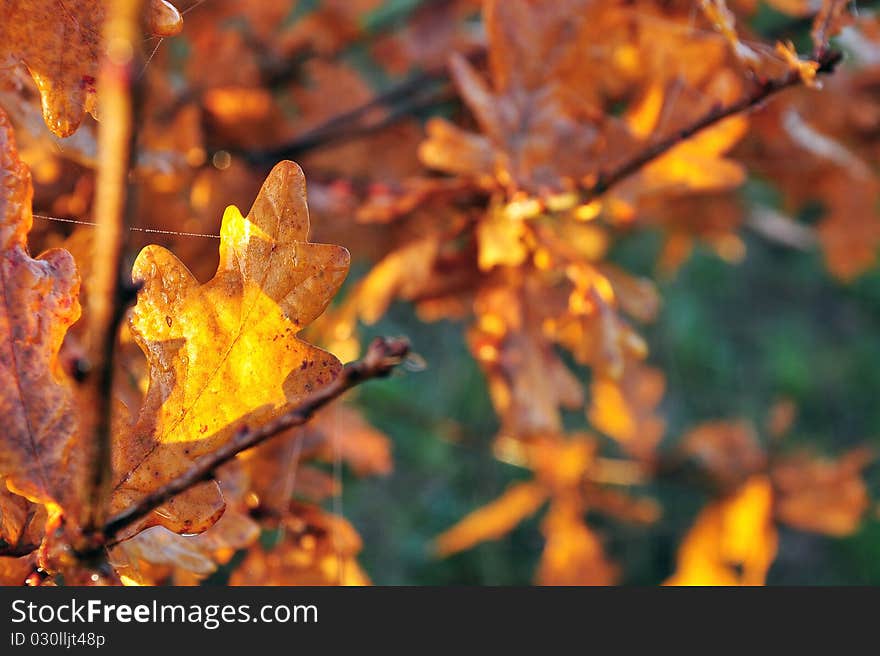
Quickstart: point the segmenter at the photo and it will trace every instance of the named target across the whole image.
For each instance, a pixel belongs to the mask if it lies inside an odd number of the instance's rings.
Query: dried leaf
[[[577,503],[567,499],[553,501],[542,523],[542,529],[546,542],[538,568],[536,578],[537,584],[549,586],[562,585],[606,586],[614,584],[618,575],[618,568],[607,559],[600,541],[593,531],[585,524],[582,511]]]
[[[335,585],[354,586],[369,585],[370,581],[357,562],[356,557],[361,548],[361,541],[353,527],[343,518],[326,514],[317,507],[304,505],[296,509],[296,514],[285,521],[282,541],[272,549],[254,548],[230,579],[230,585]]]
[[[93,114],[95,107],[95,96],[99,59],[102,53],[101,34],[107,0],[4,0],[0,7],[3,17],[0,27],[0,64],[5,59],[26,65],[41,94],[44,120],[53,133],[60,137],[67,137],[75,132],[87,111]],[[151,0],[147,16],[149,25],[158,36],[170,36],[182,30],[182,19],[174,7],[165,1]]]
[[[730,497],[714,502],[702,510],[679,547],[676,573],[666,581],[666,585],[762,585],[776,555],[778,539],[777,532],[772,520],[773,493],[769,479],[761,474],[750,479]]]
[[[642,193],[663,191],[667,192],[679,190],[704,191],[733,188],[743,183],[746,176],[744,166],[724,156],[745,134],[748,128],[748,120],[741,116],[734,116],[700,132],[695,136],[676,145],[664,155],[647,165],[641,172],[644,186]]]
[[[27,578],[36,568],[36,562],[35,554],[21,557],[0,557],[0,585],[5,586],[20,586],[24,585]]]
[[[628,452],[639,458],[650,457],[665,432],[665,422],[656,412],[665,390],[665,377],[659,370],[649,366],[634,362],[627,365],[620,380],[615,380],[608,376],[596,376],[590,386],[591,402],[587,412],[588,418],[594,427],[619,441]]]
[[[181,536],[160,526],[151,527],[122,543],[111,552],[110,560],[118,574],[134,581],[144,580],[143,563],[170,567],[176,570],[182,570],[200,579],[216,571],[218,565],[227,561],[236,550],[248,548],[259,538],[259,526],[245,515],[235,512],[226,512],[217,522],[203,533],[193,536]]]
[[[76,519],[83,474],[72,382],[60,366],[58,355],[65,332],[80,317],[79,280],[72,257],[65,250],[53,249],[34,259],[28,254],[27,237],[32,221],[31,206],[32,190],[29,172],[17,155],[11,127],[4,113],[0,111],[0,270],[2,274],[3,305],[0,309],[0,372],[7,383],[0,394],[0,411],[5,423],[0,451],[0,476],[5,476],[9,489],[39,503],[60,505]]]
[[[46,507],[30,502],[26,498],[11,492],[6,488],[4,480],[0,479],[0,553],[22,555],[35,550],[41,543],[47,519]]]
[[[525,482],[512,485],[499,498],[472,512],[438,537],[435,541],[435,551],[443,557],[468,549],[481,542],[498,539],[508,533],[522,521],[536,512],[547,499],[547,493],[544,487],[534,482]]]
[[[797,529],[816,532],[839,537],[849,535],[856,531],[870,503],[867,487],[860,473],[872,458],[869,452],[858,448],[837,460],[818,458],[802,453],[787,457],[774,464],[771,473],[773,484],[777,492],[775,512],[779,520]]]
[[[227,442],[242,424],[267,422],[311,392],[333,380],[342,366],[332,355],[296,338],[296,334],[321,314],[345,278],[349,261],[348,251],[338,246],[307,243],[309,226],[304,177],[297,164],[283,161],[272,170],[246,219],[233,205],[226,209],[221,230],[220,261],[216,276],[202,286],[173,254],[158,246],[145,247],[134,264],[133,277],[143,283],[131,321],[132,332],[150,364],[150,384],[136,425],[118,436],[115,447],[117,482],[112,504],[117,511],[185,470],[193,460]],[[190,491],[199,499],[179,497],[157,511],[147,524],[158,523],[174,531],[197,532],[210,526],[222,511],[222,500],[207,484]]]

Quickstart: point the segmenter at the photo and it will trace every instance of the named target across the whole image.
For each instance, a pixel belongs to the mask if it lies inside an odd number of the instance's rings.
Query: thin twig
[[[822,5],[822,7],[815,19],[812,36],[814,46],[813,55],[814,59],[818,61],[828,53],[830,35],[829,32],[833,24],[838,20],[841,13],[850,0],[826,0]]]
[[[405,118],[433,108],[442,103],[456,98],[448,86],[439,88],[425,97],[412,99],[395,107],[385,115],[374,121],[358,123],[351,125],[340,123],[337,128],[326,128],[324,124],[313,130],[307,131],[291,141],[269,149],[256,151],[246,151],[230,150],[234,154],[240,154],[252,165],[269,165],[283,159],[298,159],[305,153],[319,148],[341,143],[380,132]],[[329,123],[338,119],[334,117]]]
[[[99,526],[104,523],[111,478],[111,424],[114,354],[119,325],[134,295],[131,289],[122,283],[123,278],[125,238],[128,232],[126,221],[131,198],[127,192],[128,176],[134,154],[135,120],[131,89],[137,62],[138,47],[142,39],[140,28],[142,0],[120,0],[111,4],[104,28],[104,42],[106,49],[100,76],[101,119],[98,135],[98,168],[95,197],[95,217],[98,228],[95,233],[93,273],[89,281],[90,339],[89,368],[97,373],[94,382],[96,413],[91,478],[92,499],[88,528]]]
[[[677,131],[636,154],[635,156],[609,171],[599,174],[594,182],[580,190],[580,200],[584,203],[594,199],[639,171],[645,166],[665,154],[677,145],[704,130],[728,118],[758,106],[776,94],[786,89],[801,84],[802,80],[798,71],[791,70],[784,75],[764,81],[755,90],[729,105],[715,107],[702,117],[683,129]],[[840,51],[828,50],[818,60],[817,74],[831,74],[843,58]]]
[[[212,479],[217,468],[235,458],[238,454],[259,444],[289,429],[306,423],[317,410],[355,386],[368,380],[387,376],[409,353],[409,342],[404,339],[377,338],[370,345],[363,359],[347,364],[338,377],[275,420],[254,428],[244,425],[239,429],[232,439],[218,449],[200,458],[187,470],[166,484],[143,498],[134,505],[110,518],[93,538],[94,549],[111,542],[126,527],[145,516],[170,499],[199,483]]]
[[[317,148],[366,135],[388,127],[403,118],[452,99],[448,94],[449,70],[445,65],[427,69],[395,85],[358,106],[333,116],[315,127],[286,142],[265,150],[253,150],[240,152],[248,161],[257,164],[273,163],[281,159],[292,159]],[[478,63],[485,59],[486,51],[479,47],[464,55],[472,63]],[[389,114],[371,122],[361,122],[374,111],[387,106]],[[226,147],[229,152],[238,152]]]

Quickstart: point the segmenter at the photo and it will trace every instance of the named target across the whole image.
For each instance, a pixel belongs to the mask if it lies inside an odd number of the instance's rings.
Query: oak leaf
[[[766,467],[767,459],[765,451],[758,441],[753,428],[746,422],[711,421],[701,424],[690,431],[682,440],[681,449],[685,455],[695,460],[722,488],[727,490],[736,489],[748,478]]]
[[[5,63],[26,65],[41,95],[44,119],[49,128],[59,137],[68,137],[76,131],[86,112],[94,113],[99,60],[102,54],[101,34],[107,0],[4,0],[0,7],[3,17],[0,27],[0,68]],[[170,36],[180,31],[183,22],[176,9],[165,0],[150,0],[147,18],[148,28],[159,36]]]
[[[477,321],[468,334],[470,349],[481,365],[488,380],[490,396],[502,425],[499,435],[503,440],[545,433],[559,433],[562,427],[561,408],[573,409],[582,406],[583,398],[581,385],[556,352],[551,344],[542,338],[539,326],[535,326],[533,317],[515,275],[510,275],[509,279],[499,278],[496,284],[483,286],[474,304]],[[535,380],[543,383],[536,386]]]
[[[665,421],[657,412],[666,387],[665,377],[659,369],[631,360],[624,368],[623,374],[618,380],[606,375],[597,375],[590,384],[591,400],[587,413],[588,419],[594,427],[617,440],[626,451],[638,458],[649,458],[662,438],[665,431]]]
[[[541,585],[612,585],[618,577],[618,568],[607,559],[601,542],[598,537],[584,522],[584,510],[576,499],[563,497],[552,503],[547,514],[542,521],[542,530],[546,541],[536,575],[536,584]]]
[[[872,458],[865,449],[856,449],[836,460],[817,458],[805,453],[793,454],[775,463],[771,471],[771,476],[777,495],[775,513],[779,520],[795,528],[839,537],[849,535],[856,531],[870,502],[867,486],[860,473]]]
[[[764,585],[767,572],[776,555],[778,540],[777,531],[773,523],[773,493],[769,478],[763,475],[755,475],[743,484],[733,495],[715,502],[704,508],[683,540],[679,548],[676,573],[666,581],[666,585]]]
[[[0,350],[0,375],[5,382],[0,393],[0,414],[4,419],[4,429],[0,443],[0,473],[9,489],[35,502],[63,507],[73,515],[78,507],[82,472],[72,382],[59,364],[59,350],[68,328],[81,316],[78,298],[79,280],[72,257],[65,250],[53,249],[33,260],[28,253],[27,236],[32,224],[32,190],[29,170],[18,158],[11,127],[5,114],[0,110],[0,267]]]
[[[11,492],[6,488],[4,480],[0,479],[0,553],[7,555],[21,555],[29,553],[37,547],[42,540],[47,518],[46,508],[42,505],[33,503],[21,496]]]
[[[594,163],[591,156],[602,143],[596,119],[565,89],[572,68],[590,78],[589,72],[577,67],[586,24],[598,13],[599,4],[588,0],[569,0],[565,2],[539,3],[521,0],[485,1],[483,12],[489,44],[489,81],[485,80],[465,58],[458,54],[451,56],[450,69],[459,92],[474,116],[484,136],[478,136],[461,130],[444,121],[434,121],[429,127],[429,137],[420,150],[421,159],[428,165],[455,173],[479,176],[494,175],[500,185],[513,189],[537,190],[542,187],[559,188],[563,177],[577,178],[589,172]]]
[[[27,556],[17,557],[0,557],[0,585],[7,586],[19,586],[24,585],[27,578],[34,570],[36,566],[36,554],[31,554]]]
[[[446,556],[468,549],[481,542],[498,539],[508,533],[523,520],[537,512],[548,498],[547,490],[540,484],[530,481],[513,484],[499,497],[474,511],[438,537],[435,542],[435,549],[438,555]]]
[[[370,580],[357,562],[356,557],[362,546],[361,539],[355,530],[344,518],[326,513],[315,506],[300,503],[283,523],[283,539],[272,548],[254,547],[230,579],[230,585],[336,585],[355,586],[370,585]]]
[[[246,218],[233,205],[226,209],[221,228],[220,262],[214,278],[202,285],[172,253],[156,245],[143,249],[134,263],[133,278],[143,285],[130,321],[133,337],[146,355],[150,368],[150,383],[136,424],[116,436],[114,469],[117,482],[111,505],[117,511],[184,471],[197,458],[227,442],[243,424],[259,425],[277,416],[311,392],[330,382],[342,368],[336,357],[297,338],[296,334],[321,314],[342,283],[348,270],[349,253],[342,247],[307,242],[309,226],[303,173],[297,165],[285,160],[272,170]],[[217,520],[224,506],[213,484],[203,484],[169,502],[142,525],[160,524],[174,531],[191,533],[203,530]]]

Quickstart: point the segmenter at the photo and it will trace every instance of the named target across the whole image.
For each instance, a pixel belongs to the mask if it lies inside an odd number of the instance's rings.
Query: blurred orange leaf
[[[502,496],[474,511],[435,539],[435,552],[441,556],[447,556],[468,549],[481,542],[498,539],[508,533],[522,521],[536,512],[548,498],[544,487],[533,482],[525,482],[511,485]]]

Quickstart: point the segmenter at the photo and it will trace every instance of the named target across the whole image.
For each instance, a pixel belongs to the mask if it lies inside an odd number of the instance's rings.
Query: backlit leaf
[[[131,320],[131,329],[150,364],[150,383],[136,425],[117,437],[115,469],[117,480],[112,506],[119,510],[181,472],[198,457],[227,442],[241,425],[265,422],[337,376],[341,365],[332,355],[298,339],[295,335],[320,315],[341,284],[348,270],[349,255],[342,247],[309,243],[304,177],[297,164],[282,161],[271,172],[246,218],[232,205],[226,211],[221,229],[220,264],[212,280],[201,285],[175,256],[161,247],[146,247],[135,261],[133,277],[143,283]],[[210,526],[223,510],[222,501],[209,483],[190,491],[200,498],[179,497],[157,511],[149,523],[159,523],[176,531],[197,532]]]

